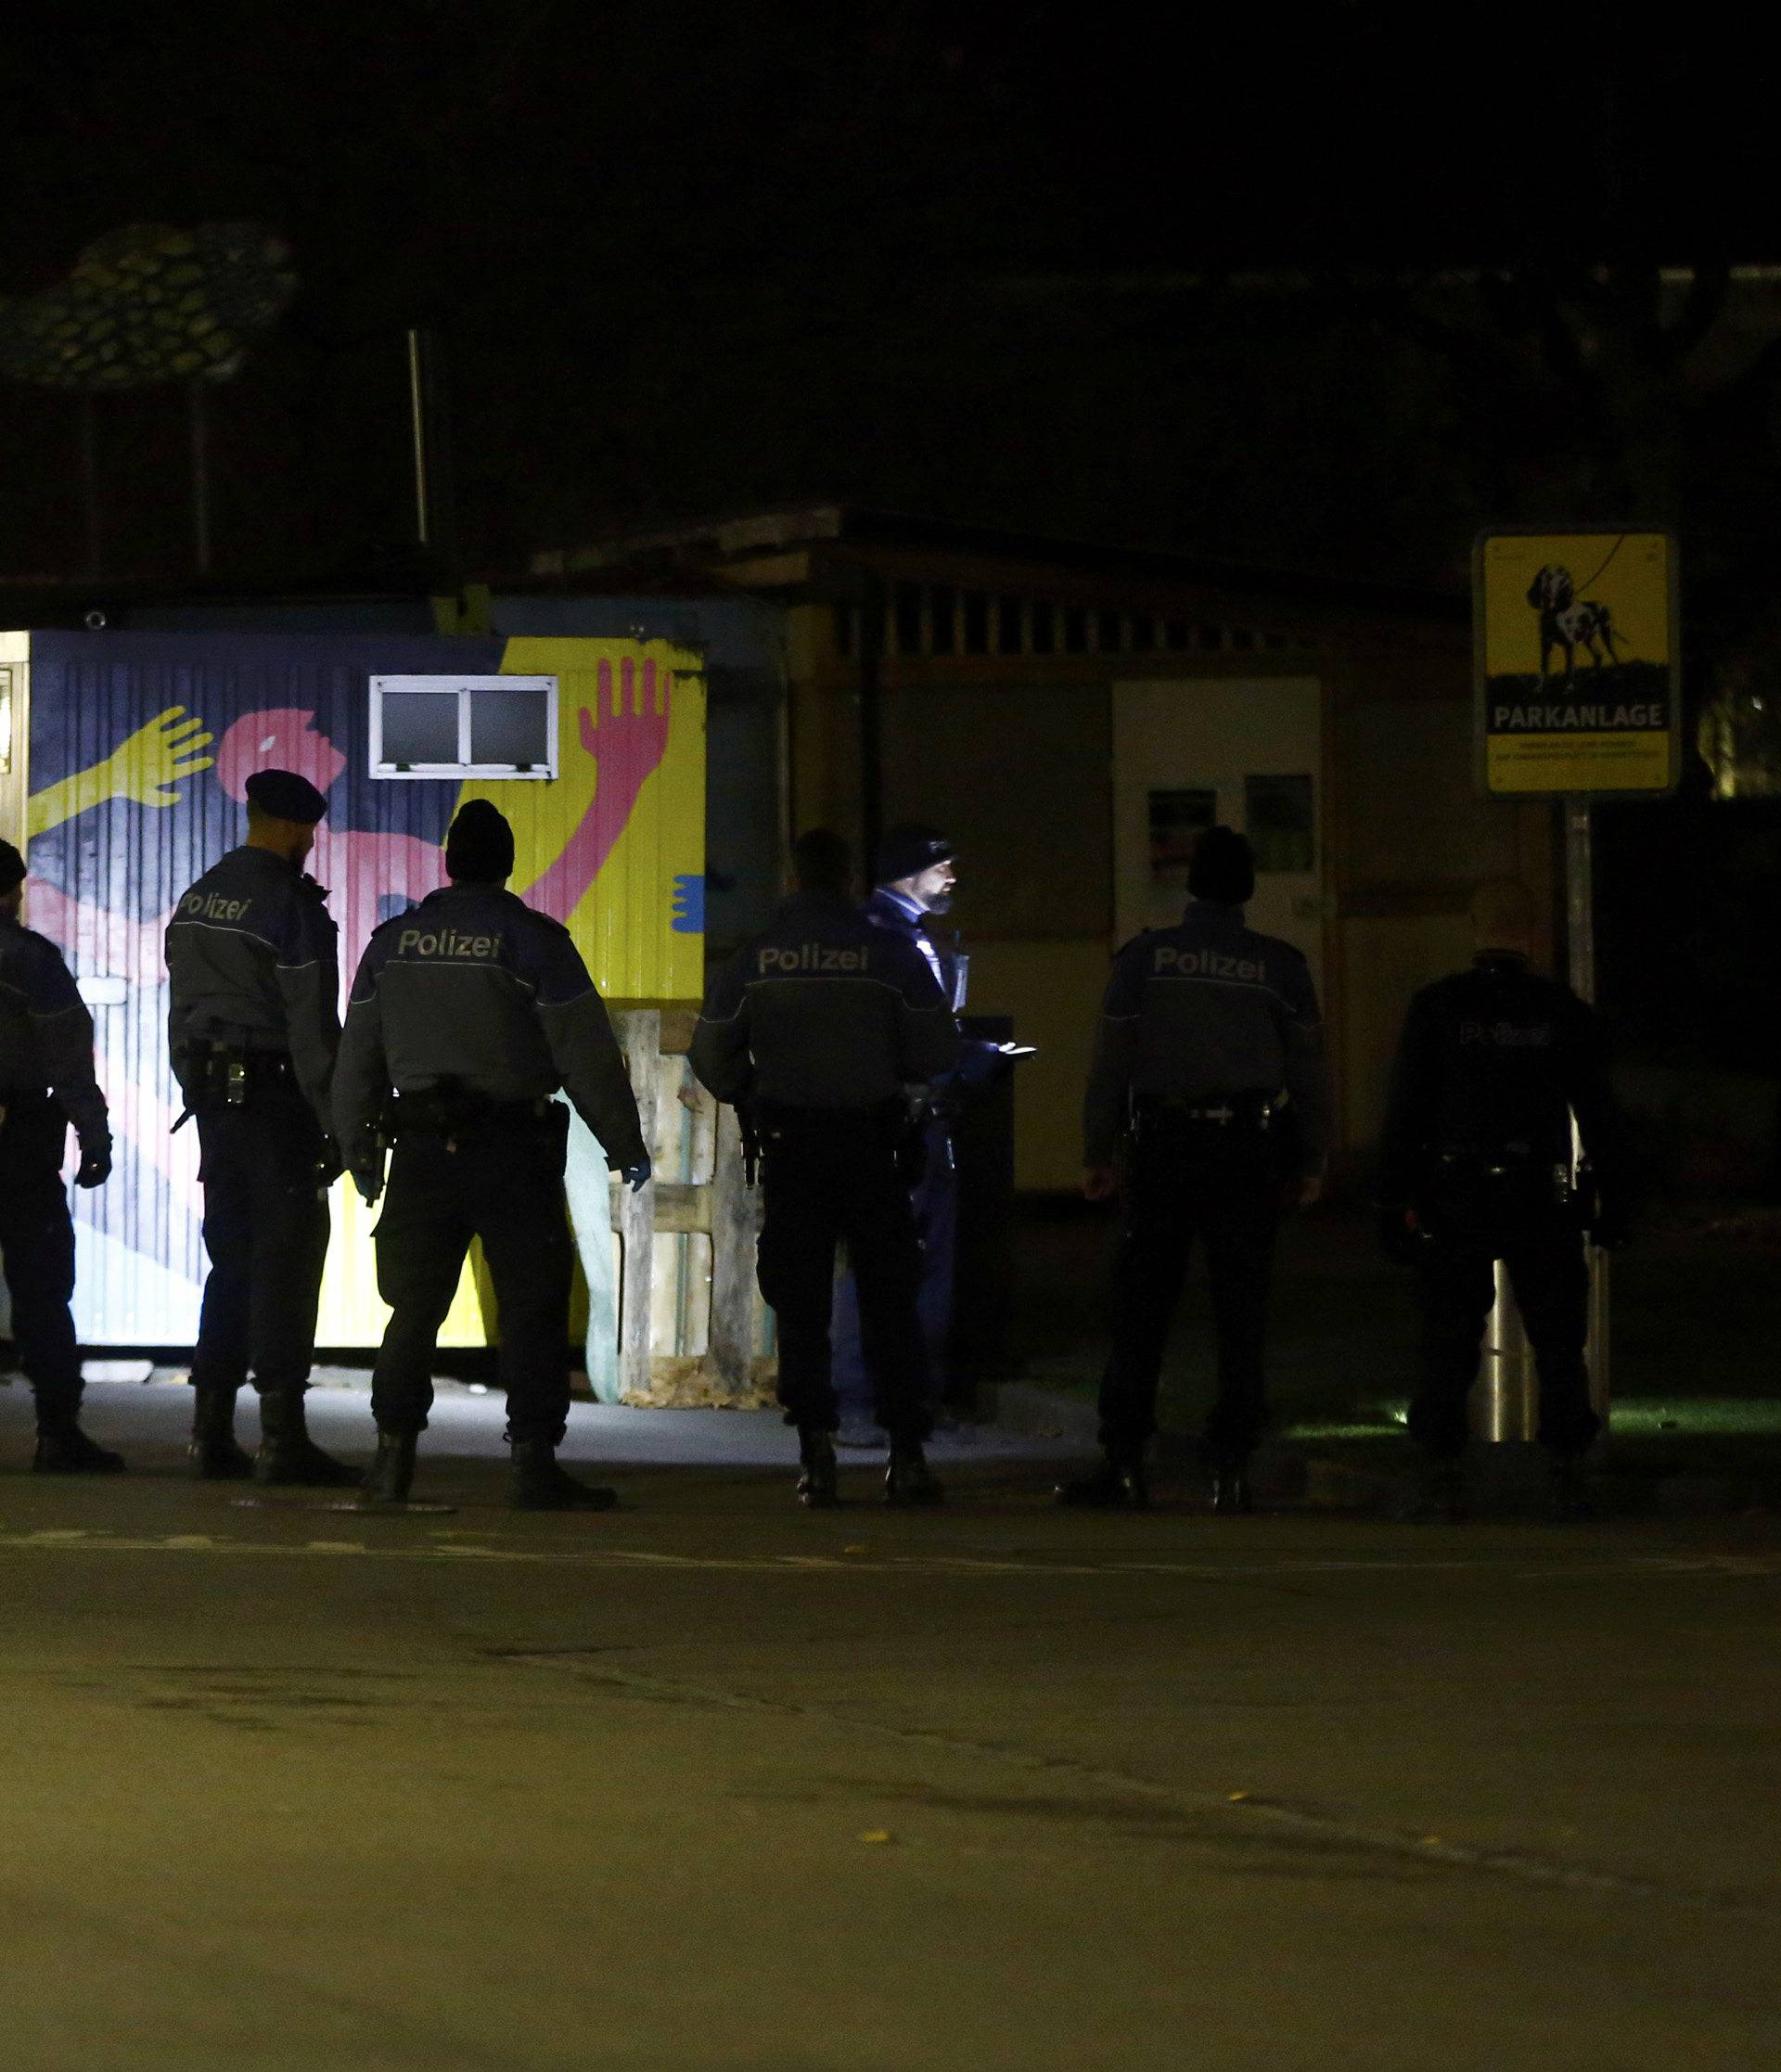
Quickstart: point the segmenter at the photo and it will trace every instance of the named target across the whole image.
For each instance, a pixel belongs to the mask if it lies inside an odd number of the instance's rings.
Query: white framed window
[[[436,779],[480,775],[510,779],[554,779],[557,773],[557,678],[554,675],[389,675],[370,677],[370,775],[375,779]]]

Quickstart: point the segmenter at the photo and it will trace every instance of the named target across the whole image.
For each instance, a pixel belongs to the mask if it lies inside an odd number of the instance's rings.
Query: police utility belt
[[[502,1100],[454,1081],[441,1081],[426,1088],[394,1093],[389,1108],[387,1132],[393,1140],[418,1135],[454,1139],[486,1130],[541,1130],[555,1126],[567,1127],[567,1109],[548,1095],[528,1099]]]
[[[1185,1127],[1228,1132],[1248,1136],[1271,1132],[1283,1118],[1287,1104],[1284,1095],[1245,1089],[1209,1099],[1144,1094],[1134,1095],[1131,1106],[1132,1133],[1139,1139]]]
[[[1570,1211],[1586,1212],[1593,1208],[1594,1176],[1587,1160],[1574,1175],[1569,1158],[1544,1158],[1530,1145],[1516,1143],[1485,1150],[1475,1146],[1443,1147],[1434,1153],[1429,1179],[1439,1194],[1458,1192]]]
[[[288,1052],[252,1048],[241,1041],[200,1040],[181,1045],[178,1052],[179,1078],[186,1094],[186,1107],[173,1126],[174,1133],[199,1111],[219,1107],[240,1107],[272,1091],[297,1091],[293,1063]]]

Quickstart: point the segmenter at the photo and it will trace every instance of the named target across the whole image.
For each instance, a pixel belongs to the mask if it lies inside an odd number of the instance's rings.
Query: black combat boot
[[[1223,1461],[1214,1464],[1212,1477],[1212,1510],[1219,1516],[1240,1516],[1253,1514],[1254,1504],[1247,1459]]]
[[[1073,1507],[1144,1510],[1150,1507],[1142,1449],[1129,1452],[1108,1449],[1101,1465],[1089,1475],[1057,1485],[1056,1499],[1061,1504]]]
[[[609,1487],[587,1485],[570,1475],[557,1464],[554,1445],[544,1441],[517,1439],[512,1443],[509,1490],[509,1507],[523,1510],[546,1511],[605,1511],[618,1506],[617,1491]]]
[[[359,1501],[364,1508],[404,1506],[407,1503],[415,1467],[417,1439],[416,1433],[388,1430],[379,1426],[376,1454],[365,1477]]]
[[[920,1440],[891,1438],[885,1488],[885,1503],[895,1507],[929,1507],[943,1503],[943,1489],[928,1464]]]
[[[363,1483],[363,1475],[325,1452],[308,1436],[302,1390],[297,1389],[261,1394],[262,1441],[253,1464],[254,1479],[261,1484],[329,1488],[357,1487]]]
[[[1419,1463],[1415,1489],[1402,1515],[1405,1522],[1420,1524],[1457,1524],[1463,1522],[1467,1514],[1463,1461],[1454,1457],[1426,1457]]]
[[[1592,1499],[1582,1458],[1577,1455],[1556,1456],[1552,1464],[1551,1515],[1557,1523],[1587,1523],[1597,1516],[1596,1506]]]
[[[234,1425],[237,1391],[235,1385],[197,1385],[194,1389],[195,1410],[189,1454],[199,1479],[241,1480],[253,1477],[253,1458],[236,1441]]]
[[[839,1502],[836,1456],[833,1437],[827,1430],[814,1426],[801,1426],[799,1430],[801,1473],[797,1485],[798,1499],[808,1508],[833,1508]]]
[[[122,1455],[99,1445],[81,1429],[76,1414],[63,1413],[47,1416],[39,1413],[37,1442],[32,1468],[34,1473],[69,1476],[81,1475],[115,1475],[123,1472],[126,1464]]]

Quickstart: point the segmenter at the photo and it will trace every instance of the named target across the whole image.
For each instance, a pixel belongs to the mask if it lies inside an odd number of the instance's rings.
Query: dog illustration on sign
[[[1601,667],[1603,658],[1596,643],[1606,649],[1608,660],[1617,666],[1621,659],[1615,646],[1615,631],[1608,605],[1577,597],[1571,572],[1560,564],[1549,563],[1538,571],[1527,594],[1527,602],[1539,615],[1541,687],[1544,691],[1551,680],[1551,657],[1555,646],[1564,651],[1563,681],[1568,688],[1573,681],[1576,646],[1582,645],[1594,667]]]

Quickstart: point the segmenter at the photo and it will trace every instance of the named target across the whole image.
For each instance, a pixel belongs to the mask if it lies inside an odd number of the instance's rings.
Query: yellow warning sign
[[[1565,533],[1486,532],[1477,542],[1474,567],[1474,641],[1480,784],[1488,795],[1664,794],[1679,775],[1680,737],[1674,541],[1665,532],[1585,530]]]

